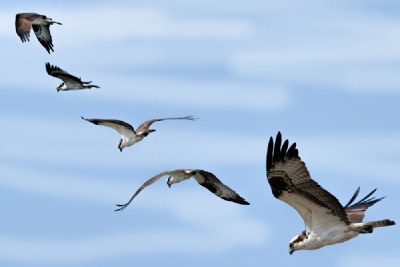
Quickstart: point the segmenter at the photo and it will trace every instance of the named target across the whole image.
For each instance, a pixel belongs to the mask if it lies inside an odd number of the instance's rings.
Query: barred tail
[[[391,220],[387,219],[383,220],[369,222],[361,223],[352,223],[350,227],[353,231],[356,231],[360,233],[372,233],[374,228],[379,227],[381,227],[395,225],[395,222]]]
[[[82,83],[85,88],[90,88],[88,89],[95,88],[101,88],[97,85],[92,85],[91,82],[93,81],[88,81],[90,82],[82,82]]]
[[[370,226],[374,228],[377,227],[381,227],[395,225],[395,222],[391,220],[387,219],[383,220],[382,220],[370,222],[365,223],[366,226]]]
[[[62,23],[51,20],[46,21],[49,22],[50,25],[57,24],[62,25]]]

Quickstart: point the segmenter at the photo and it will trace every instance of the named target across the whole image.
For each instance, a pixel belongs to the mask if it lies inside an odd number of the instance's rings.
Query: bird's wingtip
[[[125,209],[126,207],[126,205],[122,204],[115,204],[118,208],[113,211],[121,211]]]

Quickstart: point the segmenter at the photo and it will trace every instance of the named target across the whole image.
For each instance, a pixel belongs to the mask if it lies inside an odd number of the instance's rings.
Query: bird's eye
[[[294,244],[292,243],[290,243],[289,246],[289,248],[293,248]]]

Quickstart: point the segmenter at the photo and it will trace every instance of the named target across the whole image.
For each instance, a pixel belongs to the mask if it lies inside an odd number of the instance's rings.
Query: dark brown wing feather
[[[304,208],[305,206],[311,209],[315,206],[323,208],[327,210],[325,213],[339,217],[341,221],[348,223],[347,214],[337,198],[324,189],[312,179],[307,169],[305,164],[298,155],[298,151],[294,142],[288,149],[288,141],[287,139],[281,147],[282,138],[280,132],[278,132],[275,142],[270,138],[267,151],[266,166],[268,181],[271,187],[272,192],[275,197],[294,207],[300,213],[304,219],[311,215]],[[307,212],[307,214],[301,214],[301,212]]]
[[[353,195],[349,201],[344,207],[345,208],[349,206],[357,197],[359,193],[360,189],[360,187],[358,187],[356,191]]]
[[[196,119],[192,117],[194,116],[186,116],[184,117],[179,117],[169,118],[165,118],[153,119],[146,121],[140,125],[137,129],[137,131],[138,133],[145,132],[150,129],[148,128],[155,122],[166,120],[194,120]]]
[[[19,36],[22,42],[24,42],[29,41],[31,26],[32,28],[32,22],[37,18],[43,15],[41,15],[34,13],[17,13],[16,16],[15,24],[16,30],[17,35]]]
[[[375,189],[368,194],[363,198],[356,203],[352,204],[358,195],[360,190],[359,186],[358,188],[348,203],[344,206],[346,214],[347,214],[349,221],[353,223],[357,223],[362,222],[363,218],[364,218],[365,212],[368,208],[383,199],[384,199],[384,197],[376,199],[375,197],[370,198],[370,196],[378,189]]]
[[[248,202],[233,190],[224,184],[213,174],[209,172],[202,170],[196,170],[196,173],[194,177],[198,183],[219,197],[225,200],[234,202],[240,204],[245,205],[249,205],[249,202]]]
[[[45,64],[47,73],[52,76],[60,79],[64,81],[65,82],[69,80],[73,81],[74,82],[81,83],[81,79],[73,75],[72,75],[58,67],[54,65],[52,65],[48,62]]]

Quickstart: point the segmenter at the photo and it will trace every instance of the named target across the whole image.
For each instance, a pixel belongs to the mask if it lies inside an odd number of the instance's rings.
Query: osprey
[[[168,175],[167,184],[170,188],[172,184],[181,182],[182,181],[194,177],[197,182],[222,199],[244,205],[250,205],[247,201],[240,196],[233,190],[224,184],[213,174],[209,172],[203,170],[197,169],[178,169],[176,170],[163,172],[151,178],[142,185],[134,194],[127,203],[123,204],[116,204],[119,208],[114,211],[120,211],[126,208],[139,193],[146,187],[152,184],[162,177]]]
[[[145,137],[156,130],[148,128],[155,122],[166,120],[193,120],[197,119],[192,116],[187,116],[183,117],[165,118],[154,119],[146,121],[139,126],[135,131],[133,126],[123,121],[114,119],[88,119],[81,117],[83,119],[96,125],[101,125],[115,129],[117,131],[121,134],[121,138],[118,145],[118,149],[122,152],[123,148],[128,147],[140,141]]]
[[[343,242],[355,237],[361,233],[372,233],[375,227],[380,227],[394,225],[395,222],[387,219],[383,220],[368,222],[362,222],[366,209],[382,199],[369,198],[376,190],[374,190],[362,199],[356,203],[352,204],[358,195],[359,187],[345,207],[341,205],[337,198],[328,192],[312,179],[304,163],[299,156],[295,142],[289,148],[288,139],[281,145],[282,139],[281,134],[279,131],[274,143],[272,136],[269,141],[266,162],[267,176],[273,195],[296,209],[304,221],[305,225],[305,230],[291,240],[289,247],[289,253],[291,254],[296,250],[311,250],[320,248],[324,246]]]
[[[32,28],[37,38],[42,45],[47,51],[50,55],[50,50],[54,52],[53,47],[52,38],[49,27],[55,23],[61,25],[63,25],[59,22],[53,21],[52,19],[47,17],[44,15],[40,15],[36,13],[17,13],[15,23],[16,29],[16,33],[20,38],[22,42],[29,41],[30,33],[30,29]]]
[[[45,63],[47,73],[52,76],[60,79],[64,81],[57,87],[57,92],[61,91],[78,90],[83,89],[100,88],[99,86],[90,84],[92,83],[90,82],[92,81],[86,82],[81,81],[81,79],[74,76],[63,70],[62,69],[47,62],[46,65]]]

